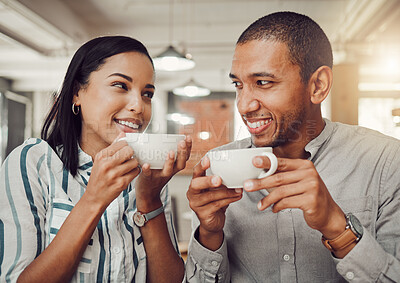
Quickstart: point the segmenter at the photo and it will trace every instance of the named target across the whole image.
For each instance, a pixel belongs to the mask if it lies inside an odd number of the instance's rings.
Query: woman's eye
[[[124,83],[120,82],[116,82],[111,85],[125,90],[128,90],[127,85]]]
[[[143,95],[145,97],[147,97],[151,99],[154,95],[154,93],[150,91],[146,91]]]

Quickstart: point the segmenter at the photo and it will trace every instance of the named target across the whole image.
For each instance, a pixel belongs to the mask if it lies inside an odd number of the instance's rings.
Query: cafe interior
[[[368,127],[400,139],[400,1],[394,0],[177,0],[0,0],[0,162],[4,160],[11,150],[29,137],[39,137],[44,118],[61,84],[68,64],[74,52],[81,44],[94,37],[105,35],[127,35],[138,39],[145,44],[154,60],[156,71],[156,91],[153,100],[153,118],[148,131],[155,133],[177,133],[190,134],[194,140],[193,152],[186,169],[172,178],[169,187],[173,198],[174,218],[179,240],[183,251],[191,233],[191,212],[186,199],[186,193],[191,177],[192,168],[209,149],[249,135],[235,107],[235,89],[228,76],[236,40],[244,29],[255,20],[268,13],[279,11],[292,11],[308,15],[322,26],[332,44],[334,59],[334,83],[330,94],[322,106],[324,117],[340,122]]]

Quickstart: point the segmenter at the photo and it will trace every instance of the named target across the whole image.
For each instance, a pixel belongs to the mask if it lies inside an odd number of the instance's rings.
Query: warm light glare
[[[188,125],[196,123],[194,118],[184,114],[178,113],[167,114],[167,119],[176,123],[178,123],[182,125]]]
[[[172,71],[187,70],[193,68],[195,64],[194,61],[182,58],[168,56],[168,57],[159,58],[155,58],[154,61],[155,69],[157,70]]]
[[[208,140],[210,137],[210,132],[208,132],[202,131],[204,132],[200,132],[198,135],[199,138],[203,140]]]
[[[400,83],[359,83],[358,87],[360,91],[400,91]]]
[[[396,58],[389,58],[391,59],[387,59],[384,63],[384,68],[386,72],[386,73],[391,74],[395,74],[399,73],[400,70],[398,69],[400,68],[399,64],[399,60],[396,60]]]
[[[183,86],[174,88],[172,91],[175,95],[190,97],[201,97],[210,95],[211,91],[207,88],[203,87],[199,85],[192,79],[190,81]]]

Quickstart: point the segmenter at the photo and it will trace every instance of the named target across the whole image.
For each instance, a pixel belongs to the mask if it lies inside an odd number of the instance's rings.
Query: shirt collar
[[[318,151],[321,146],[330,138],[334,130],[334,123],[329,120],[325,118],[324,119],[325,124],[324,128],[320,134],[315,138],[308,143],[305,147],[305,151],[311,154],[309,159],[312,160],[315,155]],[[256,147],[252,142],[251,138],[248,138],[241,140],[241,144],[242,143],[240,148],[250,148],[248,147],[254,148]]]
[[[79,142],[78,144],[78,158],[79,160],[78,165],[78,169],[83,171],[90,170],[93,165],[92,157],[83,151],[79,145]]]
[[[331,137],[333,132],[335,128],[334,123],[329,120],[324,118],[325,126],[321,133],[315,138],[308,143],[305,147],[305,151],[311,154],[309,159],[312,160],[318,151],[325,142]]]

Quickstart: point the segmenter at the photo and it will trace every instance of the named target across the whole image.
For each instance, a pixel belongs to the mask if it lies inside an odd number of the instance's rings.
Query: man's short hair
[[[271,40],[281,42],[287,45],[289,52],[289,56],[292,63],[300,66],[300,73],[303,83],[307,83],[313,73],[321,66],[328,66],[332,68],[333,62],[333,58],[331,45],[325,33],[317,23],[307,16],[291,12],[277,12],[265,16],[255,21],[242,33],[237,42],[237,46],[253,40]]]

